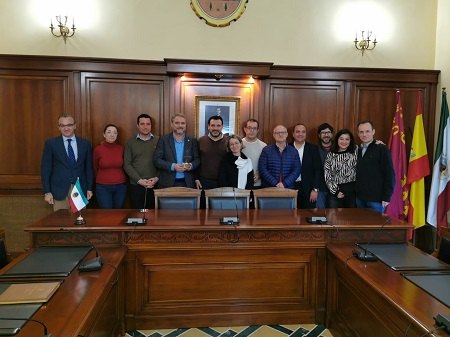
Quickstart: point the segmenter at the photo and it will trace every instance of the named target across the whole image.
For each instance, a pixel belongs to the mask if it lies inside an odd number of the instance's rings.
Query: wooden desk
[[[76,269],[66,278],[49,302],[43,304],[33,316],[32,319],[38,320],[46,325],[49,333],[53,336],[75,337],[80,336],[121,336],[124,332],[123,319],[124,315],[123,280],[123,268],[122,264],[127,250],[124,246],[119,248],[103,248],[100,253],[104,260],[104,267],[99,271],[81,273]],[[43,337],[43,328],[36,323],[27,322],[16,337]],[[2,269],[2,274],[27,256],[24,254]],[[43,263],[51,263],[51,261],[43,261]],[[95,256],[92,251],[89,256]]]
[[[361,262],[355,258],[351,258],[353,246],[349,245],[329,245],[328,250],[328,283],[327,326],[335,337],[347,336],[376,337],[396,337],[401,336],[416,337],[423,336],[426,332],[435,329],[433,317],[440,313],[446,315],[450,315],[450,308],[440,302],[392,269],[381,262]],[[448,336],[444,331],[438,331],[426,336]]]
[[[380,231],[387,219],[379,213],[362,209],[324,210],[245,210],[239,212],[241,223],[239,227],[219,225],[219,217],[234,215],[234,211],[208,210],[155,210],[147,213],[148,223],[144,226],[131,227],[123,225],[126,218],[143,216],[130,210],[87,210],[82,212],[87,224],[82,226],[73,225],[76,216],[67,211],[56,212],[28,227],[33,245],[79,243],[86,239],[99,246],[128,246],[126,269],[126,329],[139,329],[258,324],[311,322],[324,323],[326,304],[326,244],[333,242],[406,242],[408,225],[394,220]],[[308,224],[305,219],[309,216],[327,216],[333,226]]]

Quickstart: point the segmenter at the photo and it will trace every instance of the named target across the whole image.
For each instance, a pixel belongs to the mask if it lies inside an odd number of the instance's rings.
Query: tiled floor
[[[274,337],[332,337],[331,333],[322,325],[306,324],[301,325],[259,325],[235,327],[218,327],[196,328],[163,329],[157,330],[145,330],[131,331],[127,332],[126,337],[204,337]]]

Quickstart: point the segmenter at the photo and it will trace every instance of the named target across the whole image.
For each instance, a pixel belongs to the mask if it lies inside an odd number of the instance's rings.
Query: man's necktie
[[[369,144],[362,144],[362,156],[364,156],[366,152],[368,145]]]
[[[67,149],[68,153],[69,162],[72,166],[73,165],[76,163],[75,154],[73,148],[71,144],[72,139],[67,139],[68,145]]]

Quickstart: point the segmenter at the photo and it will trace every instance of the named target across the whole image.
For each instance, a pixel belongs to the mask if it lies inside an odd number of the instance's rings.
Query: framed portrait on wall
[[[239,123],[239,119],[240,97],[212,96],[195,96],[195,110],[196,114],[195,131],[196,136],[200,137],[208,134],[208,119],[212,116],[221,116],[223,120],[223,134],[227,134],[229,135],[238,133]]]

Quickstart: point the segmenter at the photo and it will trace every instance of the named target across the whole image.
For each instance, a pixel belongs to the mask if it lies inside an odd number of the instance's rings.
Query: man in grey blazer
[[[53,206],[54,210],[69,208],[68,197],[72,186],[76,181],[79,178],[82,189],[88,200],[92,197],[93,176],[92,161],[92,147],[89,141],[80,137],[75,137],[76,124],[73,117],[64,113],[58,120],[58,126],[61,136],[56,137],[46,140],[41,162],[41,177],[45,201]]]
[[[180,114],[175,114],[171,119],[171,124],[172,132],[160,138],[153,156],[153,162],[156,168],[159,169],[159,176],[158,187],[163,188],[177,186],[181,186],[195,188],[194,170],[199,166],[200,162],[197,139],[186,135],[186,119],[184,115]]]

